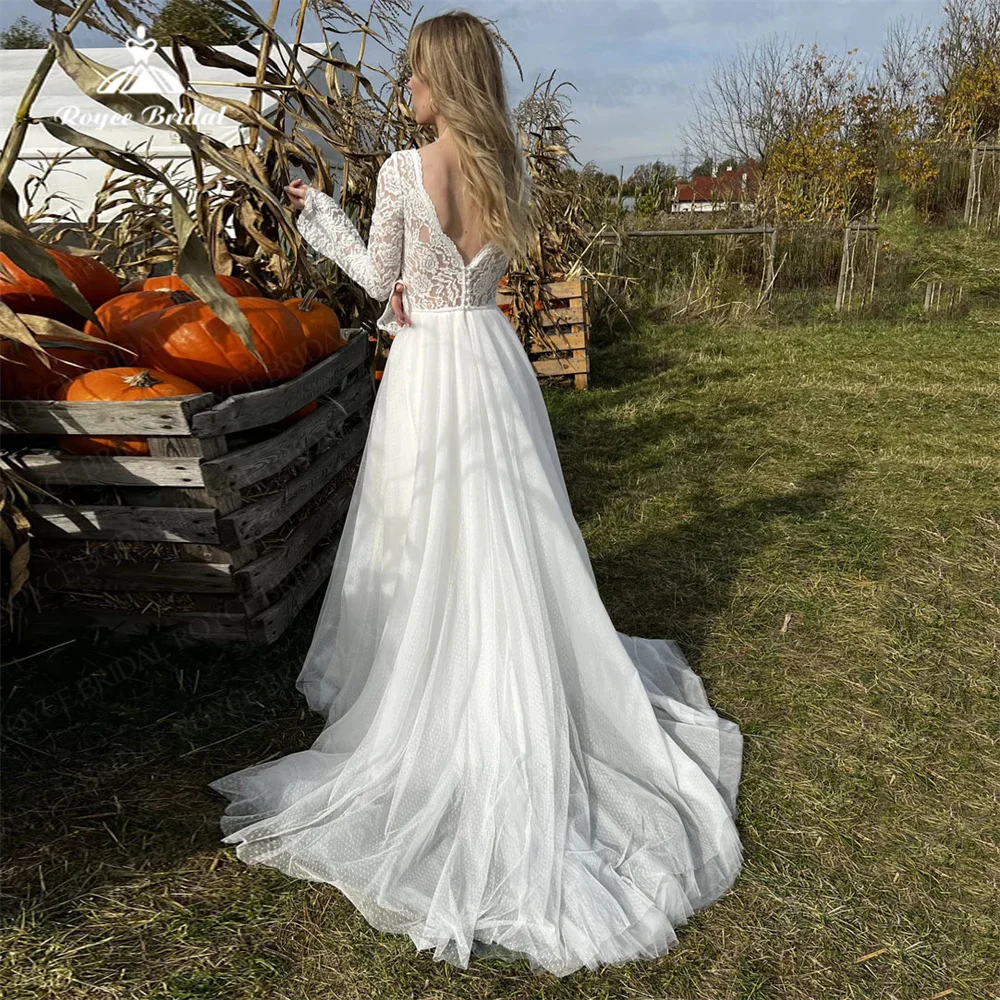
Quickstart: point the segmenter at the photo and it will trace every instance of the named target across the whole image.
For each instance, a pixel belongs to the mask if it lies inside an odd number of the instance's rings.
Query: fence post
[[[841,311],[843,307],[847,286],[847,278],[850,262],[849,246],[850,224],[845,226],[841,266],[840,270],[836,303],[836,311]]]
[[[973,145],[970,155],[970,162],[969,177],[965,207],[964,212],[964,223],[972,225],[973,205],[975,200],[977,188],[978,187],[976,173],[976,157],[977,147]]]
[[[612,252],[611,273],[617,276],[620,263],[620,257],[622,246],[622,233],[621,229],[616,229],[615,244]]]
[[[874,254],[872,261],[872,268],[871,281],[869,290],[868,305],[874,306],[875,284],[876,280],[880,246],[877,235],[876,234]]]

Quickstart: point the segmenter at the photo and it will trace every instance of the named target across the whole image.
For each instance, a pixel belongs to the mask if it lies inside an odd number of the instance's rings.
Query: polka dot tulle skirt
[[[229,799],[220,825],[241,860],[336,886],[378,930],[410,936],[416,947],[463,968],[480,959],[526,960],[534,971],[562,976],[579,969],[655,957],[671,949],[679,927],[733,887],[743,856],[735,818],[742,757],[741,730],[711,708],[702,682],[673,640],[632,637],[615,630],[599,594],[585,544],[573,516],[545,406],[533,369],[512,328],[497,308],[412,311],[412,324],[396,334],[376,399],[369,434],[318,624],[296,685],[326,726],[311,747],[219,778],[209,786]]]

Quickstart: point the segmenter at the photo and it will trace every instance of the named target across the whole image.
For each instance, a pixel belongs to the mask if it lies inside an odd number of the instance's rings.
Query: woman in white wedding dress
[[[417,947],[465,969],[472,953],[527,960],[534,971],[559,974],[664,954],[677,940],[676,929],[731,888],[741,868],[742,848],[734,819],[742,758],[741,730],[712,710],[701,681],[672,640],[631,637],[616,631],[600,598],[584,541],[574,520],[544,402],[528,357],[495,300],[499,280],[528,233],[527,182],[507,107],[499,49],[481,20],[459,11],[417,24],[408,45],[416,120],[437,125],[439,138],[428,147],[396,151],[381,165],[368,247],[334,199],[296,181],[288,189],[303,237],[379,300],[388,300],[399,277],[405,287],[405,318],[388,306],[378,325],[395,333],[320,618],[296,685],[326,726],[310,748],[238,771],[209,784],[229,799],[220,826],[241,860],[338,887],[377,930],[409,935]]]

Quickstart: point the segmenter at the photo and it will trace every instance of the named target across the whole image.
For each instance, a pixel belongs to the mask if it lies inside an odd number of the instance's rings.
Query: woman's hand
[[[302,210],[305,206],[307,193],[309,186],[302,179],[296,179],[285,187],[285,191],[290,201],[293,210]]]
[[[402,296],[405,286],[402,281],[397,281],[389,301],[397,322],[404,326],[411,326],[409,318],[405,316],[403,309],[403,303]]]

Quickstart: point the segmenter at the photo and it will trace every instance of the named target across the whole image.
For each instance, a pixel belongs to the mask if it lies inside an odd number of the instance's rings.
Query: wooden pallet
[[[572,376],[574,388],[587,389],[589,377],[589,331],[588,292],[586,280],[550,282],[543,286],[542,297],[535,305],[541,316],[542,334],[533,334],[525,345],[536,373],[540,376]],[[502,287],[498,292],[497,303],[501,308],[512,305],[513,294]]]
[[[34,535],[31,573],[43,610],[26,619],[28,631],[42,630],[46,636],[100,625],[121,636],[162,629],[180,640],[274,642],[328,577],[353,488],[353,476],[366,440],[372,400],[367,338],[356,329],[344,331],[349,344],[287,383],[218,400],[212,393],[175,399],[118,403],[9,401],[0,406],[0,426],[4,433],[3,465],[50,494],[27,511]],[[147,435],[151,455],[102,457],[67,454],[55,448],[52,434]],[[277,422],[317,399],[317,410],[287,427]]]

